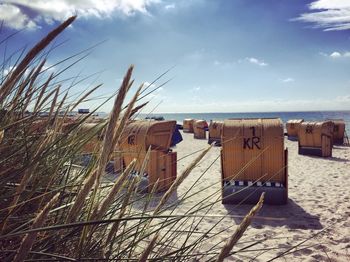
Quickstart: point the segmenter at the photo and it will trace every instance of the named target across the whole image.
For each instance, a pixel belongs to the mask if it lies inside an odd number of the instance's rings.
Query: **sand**
[[[289,197],[288,204],[283,206],[264,206],[233,251],[240,251],[226,260],[231,261],[267,261],[286,251],[291,252],[276,261],[350,261],[350,147],[338,146],[333,147],[333,158],[326,158],[298,155],[298,143],[285,139],[285,145],[289,150]],[[195,227],[199,233],[205,232],[223,217],[222,221],[211,233],[223,231],[219,236],[214,236],[208,241],[203,241],[202,250],[207,249],[213,244],[218,243],[218,247],[222,246],[233,233],[245,214],[250,211],[251,205],[242,205],[238,206],[221,204],[220,197],[221,184],[220,183],[221,173],[219,152],[221,147],[214,147],[195,169],[178,189],[172,201],[178,200],[195,184],[190,192],[199,192],[181,203],[176,210],[175,214],[183,214],[198,202],[208,204],[217,201],[208,212],[206,218]],[[192,134],[182,133],[184,140],[173,149],[178,155],[178,174],[187,167],[197,154],[191,154],[207,146],[207,140],[194,139]],[[243,250],[239,250],[261,239],[261,242]],[[219,248],[212,250],[213,253],[218,252]],[[293,247],[299,244],[297,248]]]

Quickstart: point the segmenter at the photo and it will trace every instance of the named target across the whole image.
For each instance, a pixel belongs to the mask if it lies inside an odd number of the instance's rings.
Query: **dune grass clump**
[[[52,31],[15,63],[9,73],[1,77],[0,98],[0,261],[42,260],[65,261],[96,260],[102,259],[111,260],[129,259],[143,261],[150,259],[163,261],[168,260],[208,259],[221,261],[229,255],[234,245],[242,235],[254,215],[262,205],[262,199],[252,211],[234,236],[234,241],[225,246],[222,253],[217,248],[209,254],[207,249],[200,249],[204,242],[210,243],[209,234],[214,228],[200,235],[195,234],[193,215],[198,213],[199,222],[216,202],[208,205],[195,205],[189,213],[173,215],[174,209],[181,201],[173,205],[167,204],[170,197],[189,174],[205,156],[210,148],[204,150],[178,178],[170,189],[158,198],[158,203],[154,209],[150,203],[157,198],[154,190],[142,194],[137,191],[139,180],[130,176],[135,167],[135,160],[111,183],[102,182],[106,166],[113,156],[116,146],[122,138],[121,134],[128,122],[147,102],[143,101],[138,106],[139,101],[148,97],[144,94],[148,87],[140,86],[130,101],[126,102],[125,98],[133,84],[132,76],[133,66],[129,67],[121,85],[117,91],[109,118],[94,127],[86,129],[87,124],[98,107],[86,116],[72,116],[79,105],[90,98],[100,84],[72,101],[70,89],[64,86],[65,82],[57,80],[61,72],[70,68],[76,61],[60,71],[48,75],[44,68],[48,52],[45,51],[55,38],[74,21],[76,17],[71,17]],[[84,147],[99,134],[103,134],[100,142],[95,145],[91,160],[87,165],[77,165],[76,159],[81,158]],[[180,228],[180,233],[173,233],[173,228]],[[2,67],[6,67],[9,62],[5,58]],[[190,231],[181,231],[186,226]]]

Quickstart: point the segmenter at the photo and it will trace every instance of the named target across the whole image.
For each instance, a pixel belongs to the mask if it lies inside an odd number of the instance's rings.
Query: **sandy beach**
[[[284,252],[290,252],[276,261],[350,261],[350,168],[350,147],[338,146],[333,147],[333,158],[326,158],[298,155],[298,143],[285,139],[285,145],[289,151],[289,199],[287,205],[279,206],[272,206],[264,205],[233,251],[240,251],[235,255],[230,256],[227,261],[267,261]],[[178,189],[175,198],[180,199],[191,188],[191,192],[197,192],[194,196],[187,199],[178,206],[176,213],[181,214],[186,212],[196,203],[209,204],[216,201],[208,212],[206,218],[194,228],[201,234],[223,219],[219,224],[210,234],[223,230],[220,236],[214,236],[209,243],[203,242],[203,248],[208,250],[208,244],[218,243],[217,248],[221,247],[233,233],[236,227],[251,208],[251,205],[221,205],[221,187],[220,180],[221,176],[220,157],[220,147],[214,147],[196,168],[192,172]],[[193,134],[183,133],[183,141],[173,149],[178,155],[178,174],[186,168],[198,153],[193,153],[206,147],[207,140],[194,139]],[[262,242],[245,249],[241,249],[259,240]],[[298,248],[289,249],[299,244]],[[212,251],[217,253],[219,248]]]
[[[15,261],[155,261],[159,262],[290,261],[329,261],[350,262],[350,80],[348,70],[350,66],[350,0],[268,1],[138,0],[80,1],[56,0],[3,0],[0,4],[1,30],[0,51],[2,58],[0,74],[0,262]],[[210,142],[220,142],[223,146],[208,145],[208,129],[211,135]]]

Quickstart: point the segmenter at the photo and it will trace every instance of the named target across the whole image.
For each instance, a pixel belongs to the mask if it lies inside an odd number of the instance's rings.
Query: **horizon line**
[[[296,111],[260,111],[242,112],[244,111],[236,112],[171,112],[147,113],[141,113],[140,111],[140,114],[216,114],[235,113],[295,113],[314,112],[350,112],[350,109],[347,109],[343,110],[314,110]]]

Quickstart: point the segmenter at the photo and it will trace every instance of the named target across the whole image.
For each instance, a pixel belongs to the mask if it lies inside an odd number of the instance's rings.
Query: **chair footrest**
[[[322,148],[314,147],[299,147],[298,153],[302,155],[309,155],[318,156],[322,156]]]
[[[287,203],[288,197],[287,189],[283,185],[278,187],[279,186],[269,186],[265,185],[261,186],[256,185],[252,186],[240,185],[236,185],[232,183],[227,183],[223,185],[222,192],[222,204],[256,204],[259,200],[262,193],[265,192],[265,197],[264,204],[277,205],[282,205]]]

